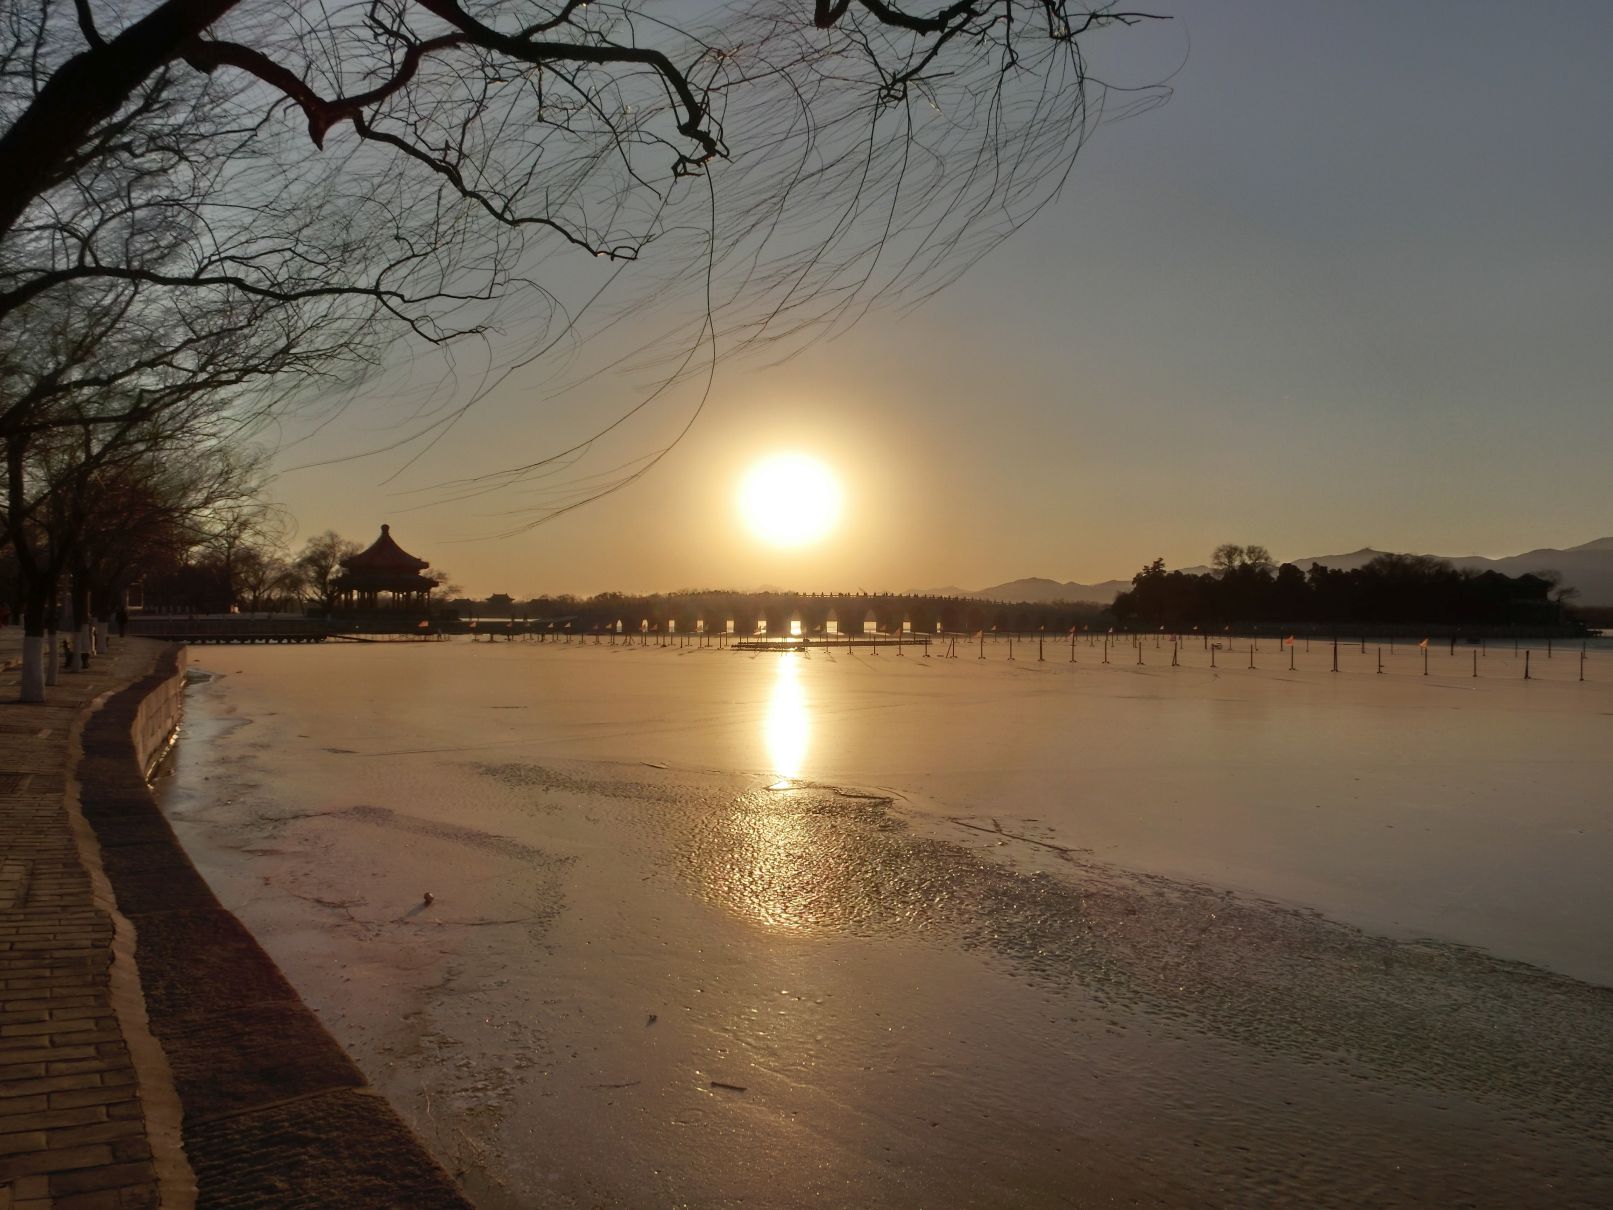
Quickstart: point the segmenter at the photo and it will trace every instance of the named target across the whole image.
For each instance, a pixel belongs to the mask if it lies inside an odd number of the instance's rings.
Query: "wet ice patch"
[[[1608,1120],[1600,1089],[1613,1085],[1613,991],[1462,946],[1378,937],[1313,912],[1214,887],[1119,869],[1060,844],[1056,870],[1028,869],[1004,848],[977,849],[915,834],[885,799],[813,786],[789,795],[754,791],[702,812],[678,838],[682,872],[696,894],[773,933],[809,936],[887,936],[959,946],[1060,996],[1078,993],[1106,1005],[1319,1065],[1363,1072],[1481,1099],[1503,1096],[1517,1111],[1605,1134]],[[1028,837],[1027,851],[1040,851],[1048,842]]]
[[[596,777],[564,771],[553,767],[521,762],[472,762],[468,766],[480,775],[511,789],[533,791],[546,796],[590,797],[663,803],[683,797],[675,786],[654,782]],[[556,804],[549,804],[549,809],[555,809]]]
[[[342,818],[375,825],[396,832],[450,843],[530,864],[557,864],[569,862],[570,858],[553,855],[544,850],[507,836],[443,821],[424,819],[400,813],[385,807],[369,805],[357,805],[328,813],[331,817]]]

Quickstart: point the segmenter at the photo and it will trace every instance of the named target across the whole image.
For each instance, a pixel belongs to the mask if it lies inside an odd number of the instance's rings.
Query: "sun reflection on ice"
[[[762,926],[791,932],[811,925],[816,887],[809,853],[811,838],[790,795],[762,794],[745,795],[725,823],[727,860],[720,868],[724,897]],[[808,702],[801,682],[799,656],[787,653],[778,659],[776,679],[762,723],[767,766],[776,778],[768,791],[792,791],[804,768],[810,737]]]
[[[779,657],[778,673],[764,722],[764,734],[771,770],[779,779],[790,780],[798,778],[803,770],[810,737],[810,722],[805,691],[800,682],[799,658],[792,653]]]

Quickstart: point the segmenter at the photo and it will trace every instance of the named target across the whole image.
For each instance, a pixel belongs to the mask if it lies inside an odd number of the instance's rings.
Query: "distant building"
[[[359,612],[428,607],[435,582],[423,574],[429,563],[402,550],[390,535],[390,526],[382,524],[379,538],[367,549],[343,560],[343,570],[333,583],[339,595],[339,608]]]

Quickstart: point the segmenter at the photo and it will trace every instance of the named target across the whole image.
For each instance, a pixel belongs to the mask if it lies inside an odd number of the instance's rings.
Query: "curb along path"
[[[222,908],[184,853],[146,784],[130,732],[144,721],[140,705],[173,690],[180,667],[178,649],[130,639],[92,673],[63,678],[49,706],[0,705],[0,930],[0,971],[0,1192],[0,1210],[129,1210],[158,1206],[243,1207],[412,1207],[455,1210],[470,1203],[366,1080],[235,917]],[[140,975],[135,1004],[113,1007],[119,968],[117,936],[128,940]],[[67,731],[94,695],[114,690],[83,725],[83,757],[69,769]],[[81,815],[92,831],[87,871],[73,842],[71,795],[75,771]],[[96,908],[92,884],[99,875],[117,899],[114,915]],[[174,1138],[182,1111],[183,1147]]]

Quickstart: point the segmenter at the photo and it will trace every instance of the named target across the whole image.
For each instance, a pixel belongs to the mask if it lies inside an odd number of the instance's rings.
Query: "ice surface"
[[[367,1069],[486,1205],[933,1204],[1338,1202],[1468,1194],[1479,1201],[1612,1194],[1602,1093],[1613,1069],[1613,963],[1606,786],[1613,780],[1613,663],[1535,651],[1528,683],[1512,651],[1450,651],[1378,653],[1325,647],[1239,651],[1160,646],[1101,648],[1032,643],[949,659],[883,650],[786,656],[681,648],[501,643],[194,650],[192,662],[219,675],[196,690],[165,803],[200,866]]]

